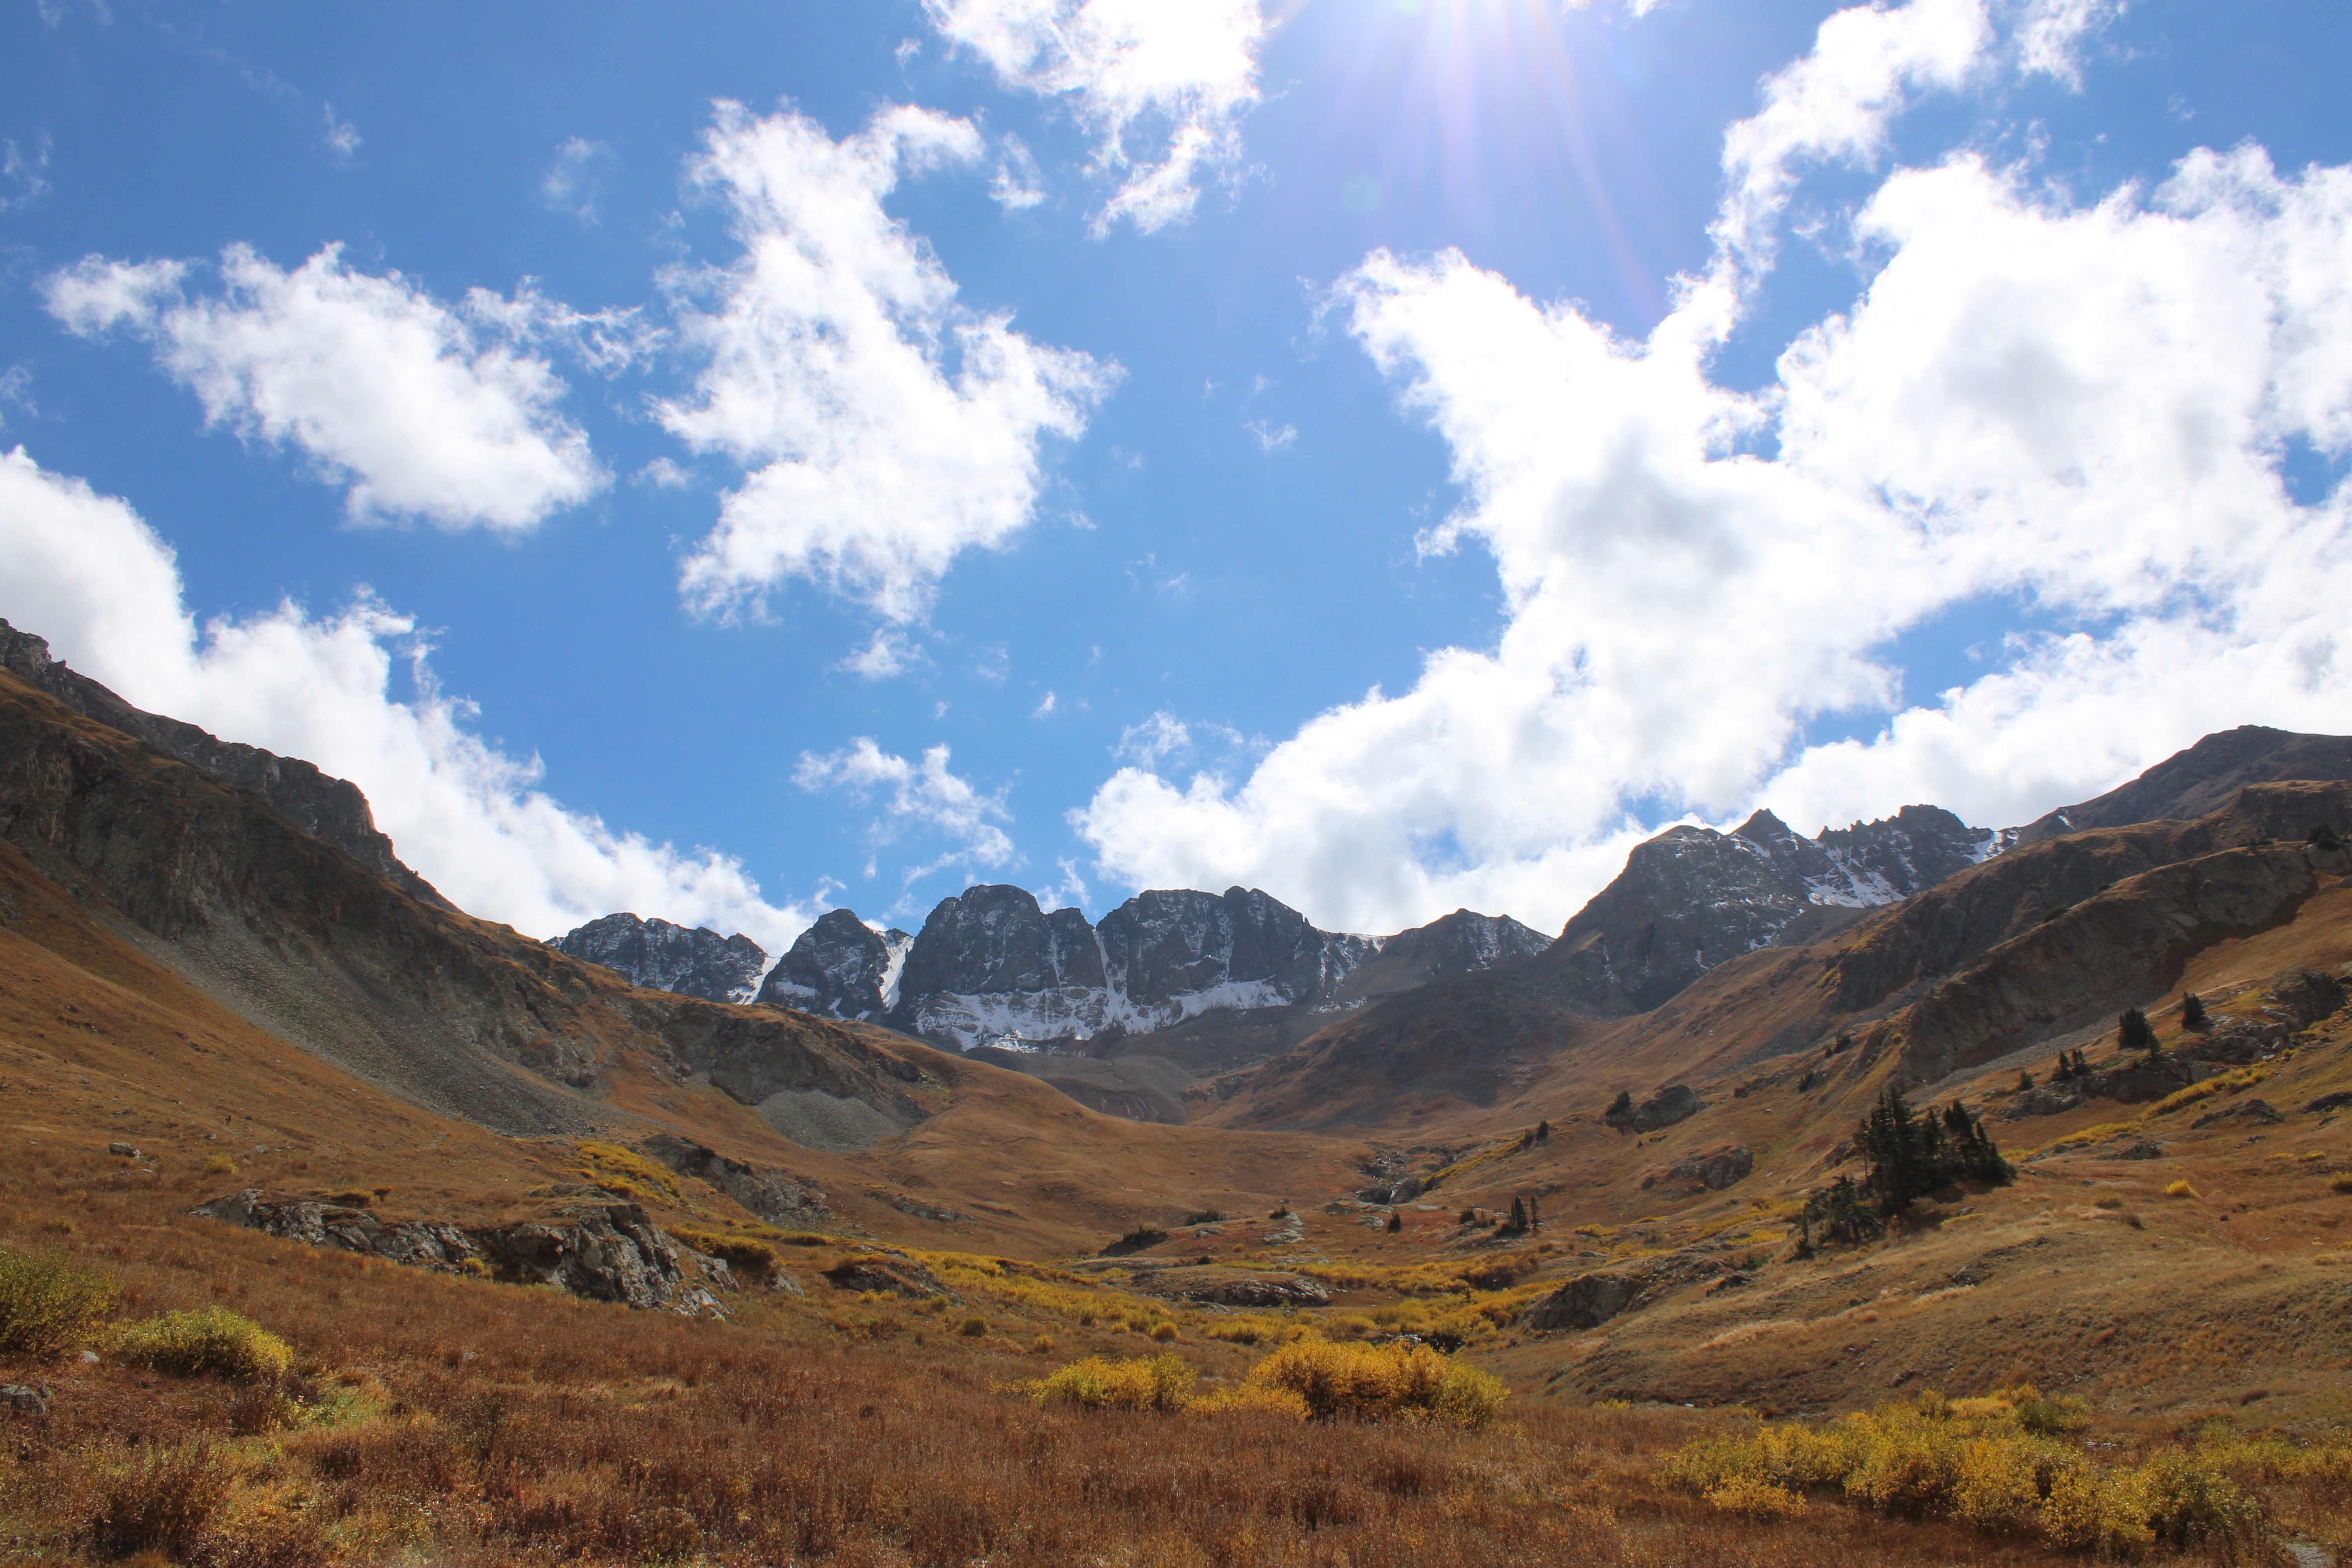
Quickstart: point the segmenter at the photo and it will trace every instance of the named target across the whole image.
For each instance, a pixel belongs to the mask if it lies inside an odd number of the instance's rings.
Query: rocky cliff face
[[[567,954],[613,969],[635,984],[718,1002],[748,1003],[760,993],[768,956],[759,945],[740,933],[725,939],[708,928],[688,929],[660,919],[643,920],[632,913],[615,913],[574,929],[550,944]]]
[[[878,935],[845,908],[828,911],[803,932],[758,990],[759,1002],[838,1018],[877,1021],[898,1002],[900,973],[914,938],[896,928]]]
[[[1969,826],[1948,811],[1910,805],[1895,816],[1803,839],[1769,812],[1759,811],[1729,835],[1693,826],[1674,827],[1633,848],[1624,871],[1570,921],[1546,961],[1569,979],[1570,1003],[1600,1017],[1647,1011],[1667,1001],[1716,964],[1777,942],[1811,940],[1850,922],[1860,910],[1899,901],[2000,852],[2004,836]]]
[[[51,658],[46,639],[16,629],[0,618],[0,668],[87,717],[139,739],[163,753],[230,784],[255,792],[280,815],[305,832],[345,852],[411,896],[442,908],[453,908],[427,882],[397,858],[391,840],[377,829],[365,797],[354,784],[325,774],[311,763],[239,743],[225,742],[193,724],[136,709],[103,685]]]

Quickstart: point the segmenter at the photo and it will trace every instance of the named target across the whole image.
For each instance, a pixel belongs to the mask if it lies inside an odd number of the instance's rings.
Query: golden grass
[[[2200,1195],[2191,1183],[2183,1178],[2168,1183],[2163,1190],[2166,1197],[2178,1199],[2195,1198]]]
[[[293,1352],[285,1341],[241,1315],[217,1305],[193,1310],[169,1311],[124,1327],[111,1337],[109,1349],[124,1363],[179,1376],[214,1375],[244,1380],[272,1380],[284,1376],[292,1368]]]

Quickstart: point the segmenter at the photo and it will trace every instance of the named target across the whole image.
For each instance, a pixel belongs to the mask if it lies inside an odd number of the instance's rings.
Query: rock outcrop
[[[1645,1100],[1621,1111],[1613,1110],[1604,1115],[1605,1123],[1621,1131],[1645,1133],[1671,1126],[1689,1118],[1704,1106],[1698,1095],[1686,1085],[1677,1084],[1663,1087]]]
[[[367,1210],[302,1198],[271,1200],[254,1188],[199,1205],[192,1214],[308,1244],[359,1253],[443,1272],[481,1272],[642,1310],[724,1313],[719,1300],[696,1276],[725,1282],[725,1266],[691,1253],[653,1225],[642,1208],[631,1204],[576,1204],[562,1214],[483,1229],[416,1222],[385,1225]]]
[[[1727,1145],[1687,1157],[1671,1167],[1669,1173],[1674,1179],[1696,1182],[1706,1190],[1718,1192],[1751,1175],[1754,1168],[1754,1158],[1751,1151],[1744,1145]]]
[[[845,908],[828,910],[801,934],[759,989],[759,1002],[837,1018],[879,1021],[898,1002],[899,974],[914,938],[898,929],[877,934]]]
[[[741,932],[727,938],[708,928],[688,929],[661,919],[644,920],[626,912],[608,915],[574,929],[551,943],[561,952],[615,971],[635,985],[723,1003],[748,1003],[760,994],[768,954]]]
[[[664,1132],[646,1138],[638,1147],[677,1173],[704,1181],[761,1218],[776,1224],[806,1225],[830,1218],[833,1213],[823,1192],[811,1179],[781,1170],[757,1168],[675,1134]]]
[[[1588,1331],[1633,1310],[1646,1306],[1673,1290],[1722,1270],[1720,1260],[1704,1260],[1677,1252],[1573,1278],[1531,1306],[1518,1320],[1520,1329],[1537,1332]]]
[[[396,858],[392,841],[376,827],[369,804],[356,784],[324,773],[312,763],[240,743],[224,742],[194,725],[136,709],[108,688],[50,657],[46,639],[13,627],[0,618],[0,668],[86,717],[135,737],[155,750],[225,783],[252,791],[294,826],[351,856],[411,896],[443,908],[452,907],[427,882]]]

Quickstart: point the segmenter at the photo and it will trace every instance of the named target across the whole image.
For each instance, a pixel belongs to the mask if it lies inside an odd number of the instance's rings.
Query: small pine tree
[[[2079,1077],[2087,1076],[2091,1070],[2085,1051],[2077,1047],[2072,1054],[2072,1061],[2074,1076]]]
[[[1537,1142],[1548,1143],[1551,1136],[1551,1128],[1548,1120],[1539,1121],[1536,1132]]]
[[[1401,1214],[1391,1210],[1385,1227],[1387,1234],[1393,1235],[1400,1233],[1403,1227]]]
[[[2035,1088],[2035,1080],[2029,1070],[2021,1069],[2016,1090],[2021,1093],[2029,1092]]]
[[[2118,1016],[2118,1048],[2127,1055],[2137,1049],[2154,1055],[2159,1048],[2156,1034],[2143,1011],[2137,1008],[2126,1008]]]
[[[1514,1235],[1524,1234],[1528,1228],[1528,1215],[1525,1201],[1515,1194],[1507,1219],[1501,1228],[1504,1232]]]
[[[1530,1233],[1540,1232],[1539,1201],[1536,1196],[1530,1195],[1528,1202],[1528,1221]]]
[[[2315,825],[2308,830],[2307,840],[2315,847],[2324,850],[2332,850],[2341,847],[2344,840],[2330,825],[2323,823]]]
[[[1631,1111],[1633,1101],[1630,1090],[1621,1089],[1611,1103],[1607,1112],[1607,1117],[1612,1119],[1624,1116]]]
[[[1457,1224],[1464,1226],[1474,1226],[1477,1221],[1477,1214],[1475,1207],[1465,1206],[1459,1215]]]
[[[2201,998],[2192,992],[2184,995],[2180,1009],[2180,1014],[2183,1026],[2187,1029],[2202,1031],[2210,1026],[2210,1017]]]

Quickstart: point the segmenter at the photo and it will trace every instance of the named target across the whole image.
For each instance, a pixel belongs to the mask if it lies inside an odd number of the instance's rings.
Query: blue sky
[[[2352,50],[2341,5],[1922,0],[1899,7],[1598,0],[940,0],[911,5],[357,8],[37,0],[0,21],[0,611],[131,698],[359,779],[405,856],[471,909],[544,935],[614,907],[747,931],[773,949],[828,903],[908,925],[969,880],[1014,880],[1097,914],[1143,885],[1260,885],[1327,926],[1386,931],[1467,904],[1555,928],[1659,825],[1775,806],[1802,830],[1934,799],[1998,826],[2107,787],[2210,730],[2243,721],[2352,731],[2352,668],[2336,668],[2352,349],[2351,123],[2328,96]]]

